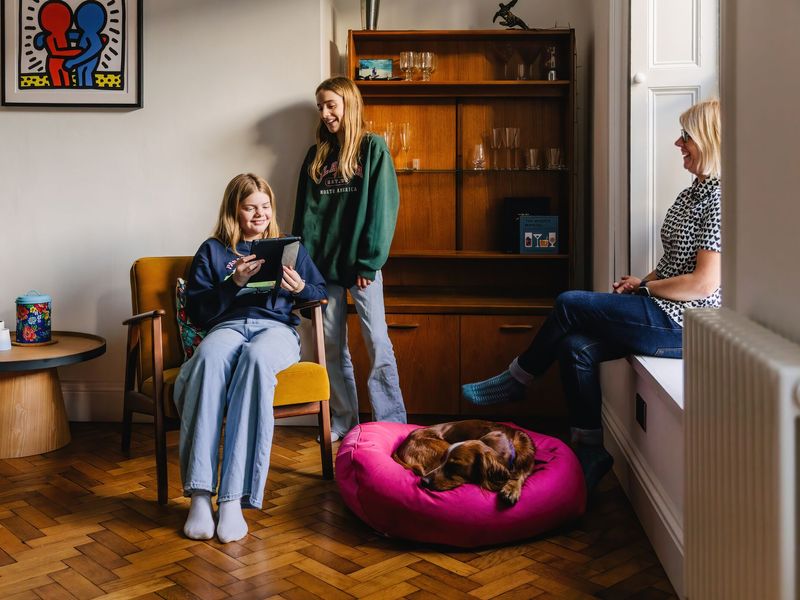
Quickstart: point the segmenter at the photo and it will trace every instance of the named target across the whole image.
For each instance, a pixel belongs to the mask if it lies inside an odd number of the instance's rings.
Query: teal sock
[[[504,371],[503,373],[483,381],[462,385],[462,393],[463,397],[472,403],[478,405],[488,405],[521,400],[524,396],[525,386],[521,383],[512,377],[509,371]]]
[[[597,445],[577,444],[574,449],[576,455],[582,468],[587,488],[587,492],[591,492],[601,480],[611,469],[613,465],[613,458],[605,449],[602,445]]]

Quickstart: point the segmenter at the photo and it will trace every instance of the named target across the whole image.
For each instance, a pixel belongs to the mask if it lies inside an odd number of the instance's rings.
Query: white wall
[[[797,33],[800,28],[800,4],[794,0],[767,0],[757,3],[740,0],[722,2],[722,62],[721,95],[723,119],[723,304],[800,344],[800,200],[797,193],[800,188],[800,152],[798,145],[800,138],[800,81],[796,76],[800,55]]]
[[[276,190],[281,225],[290,224],[299,164],[312,141],[316,115],[313,100],[314,88],[329,71],[328,42],[321,43],[331,7],[326,0],[295,0],[291,2],[183,0],[144,0],[144,109],[130,111],[75,109],[0,108],[0,215],[2,247],[0,254],[0,318],[14,326],[14,297],[33,288],[53,296],[53,328],[99,333],[109,341],[107,354],[90,362],[61,369],[71,419],[115,420],[120,417],[124,354],[124,329],[120,322],[130,314],[129,268],[134,258],[151,255],[191,255],[212,229],[225,185],[234,174],[249,170],[266,176]],[[304,43],[297,43],[300,27]]]

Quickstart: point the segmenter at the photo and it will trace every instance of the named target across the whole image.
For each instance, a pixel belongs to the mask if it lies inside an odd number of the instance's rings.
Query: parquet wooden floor
[[[66,599],[216,599],[465,598],[478,599],[619,598],[658,599],[676,597],[625,497],[613,476],[606,477],[584,517],[563,529],[525,543],[477,551],[452,550],[381,538],[345,509],[334,483],[321,480],[318,449],[312,428],[277,427],[264,511],[246,511],[251,533],[239,543],[223,544],[188,540],[180,533],[189,505],[180,495],[175,432],[170,435],[170,504],[162,508],[155,502],[155,473],[150,426],[136,425],[130,459],[120,454],[118,426],[107,424],[72,424],[73,440],[69,446],[46,455],[0,461],[0,598],[5,600]]]

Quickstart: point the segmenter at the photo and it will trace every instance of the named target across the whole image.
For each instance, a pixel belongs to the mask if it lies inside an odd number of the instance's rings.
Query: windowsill
[[[626,358],[638,375],[653,384],[658,394],[668,405],[673,406],[682,414],[684,406],[683,359],[660,358],[637,355],[630,355]]]

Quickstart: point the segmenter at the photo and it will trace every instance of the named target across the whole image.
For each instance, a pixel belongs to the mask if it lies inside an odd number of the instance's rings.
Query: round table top
[[[106,347],[106,340],[99,336],[80,332],[52,331],[52,339],[58,343],[41,346],[23,346],[13,345],[11,350],[0,351],[0,372],[11,372],[52,368],[76,363],[92,359],[105,353]]]

